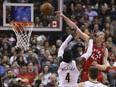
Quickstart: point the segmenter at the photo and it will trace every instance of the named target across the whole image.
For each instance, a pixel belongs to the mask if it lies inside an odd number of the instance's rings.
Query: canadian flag
[[[54,27],[55,28],[59,27],[59,22],[57,21],[51,21],[50,23],[50,27]]]

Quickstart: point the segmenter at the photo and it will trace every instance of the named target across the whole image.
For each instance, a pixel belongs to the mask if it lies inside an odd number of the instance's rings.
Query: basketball
[[[50,15],[53,11],[53,6],[49,3],[45,3],[40,6],[40,11],[45,15]]]

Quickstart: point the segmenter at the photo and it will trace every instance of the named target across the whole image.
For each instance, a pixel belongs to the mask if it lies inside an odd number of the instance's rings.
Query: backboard
[[[10,28],[11,28],[9,23],[12,21],[23,21],[34,22],[36,25],[35,21],[37,20],[34,18],[39,18],[40,20],[40,17],[42,21],[40,22],[38,26],[35,25],[33,29],[33,31],[46,31],[44,32],[49,31],[62,31],[62,18],[58,17],[56,17],[54,13],[50,15],[49,16],[48,25],[46,27],[45,22],[43,19],[48,18],[48,17],[44,17],[43,15],[39,16],[35,16],[34,7],[34,5],[33,4],[25,3],[3,3],[3,27],[2,29],[6,30],[10,30]],[[57,2],[56,1],[57,5],[57,9],[55,11],[57,10],[62,11],[62,8],[63,0],[56,0]],[[10,12],[10,16],[9,18],[9,14]],[[40,25],[43,24],[42,26]]]

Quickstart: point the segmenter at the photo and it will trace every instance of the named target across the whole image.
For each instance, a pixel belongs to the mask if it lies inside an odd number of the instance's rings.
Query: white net
[[[12,22],[10,23],[12,27],[12,28],[16,35],[17,41],[16,46],[14,47],[19,48],[23,48],[25,51],[29,49],[30,43],[30,38],[32,31],[33,27],[33,23],[31,22]]]

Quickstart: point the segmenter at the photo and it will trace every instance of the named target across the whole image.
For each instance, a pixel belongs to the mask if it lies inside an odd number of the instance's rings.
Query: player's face
[[[95,42],[97,43],[101,43],[102,44],[104,42],[105,34],[106,33],[100,32],[99,33],[95,38]]]

